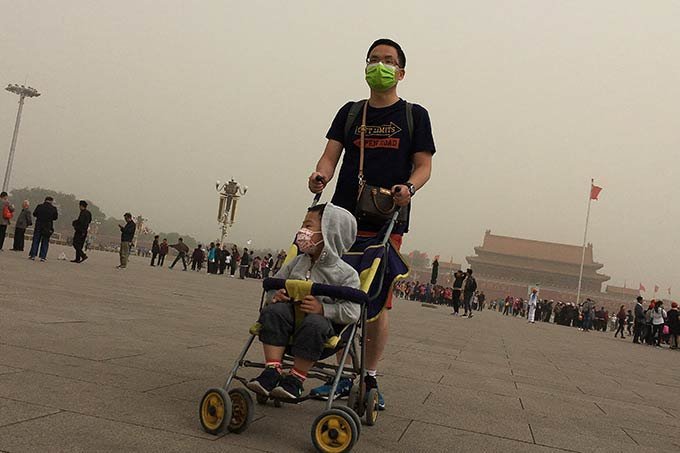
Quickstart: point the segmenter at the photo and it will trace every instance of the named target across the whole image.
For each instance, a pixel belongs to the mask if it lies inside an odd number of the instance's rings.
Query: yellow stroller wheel
[[[201,424],[203,428],[207,433],[216,435],[222,432],[232,417],[232,404],[230,398],[222,388],[212,388],[207,390],[201,400],[199,408],[199,415]]]
[[[352,416],[343,410],[335,408],[325,411],[317,417],[312,426],[311,432],[312,442],[317,451],[323,453],[340,453],[349,452],[357,442],[359,434],[358,429]]]

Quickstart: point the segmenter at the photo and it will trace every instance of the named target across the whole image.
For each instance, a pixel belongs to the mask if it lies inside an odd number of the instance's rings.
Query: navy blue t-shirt
[[[364,171],[365,179],[368,184],[387,188],[407,182],[413,170],[412,155],[417,152],[435,153],[435,148],[430,119],[426,109],[416,104],[412,105],[414,127],[412,141],[409,135],[406,111],[406,101],[402,99],[388,107],[374,108],[369,105],[367,111],[365,142]],[[360,110],[346,137],[345,128],[348,114],[354,102],[348,102],[337,113],[326,136],[343,144],[345,150],[337,181],[332,203],[348,210],[353,213],[357,203],[360,147],[360,131],[362,111]],[[403,233],[408,231],[408,222],[395,228],[394,233]],[[375,231],[376,228],[360,222],[358,228],[364,231]]]

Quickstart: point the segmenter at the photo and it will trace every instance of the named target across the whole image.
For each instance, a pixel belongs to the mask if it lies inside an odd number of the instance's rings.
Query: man
[[[25,233],[27,228],[33,224],[32,217],[29,207],[31,206],[28,200],[24,200],[22,204],[22,211],[18,216],[16,220],[14,236],[13,251],[24,251]]]
[[[150,265],[151,267],[155,266],[155,262],[160,252],[159,235],[155,235],[154,238],[151,249],[152,255],[152,259]],[[159,265],[161,265],[160,261],[160,257],[158,261]]]
[[[169,251],[169,246],[166,238],[165,237],[160,245],[159,250],[158,266],[163,267],[165,258]]]
[[[80,200],[79,205],[80,212],[78,218],[72,222],[74,229],[73,246],[76,253],[75,259],[70,262],[80,263],[86,260],[88,257],[83,251],[87,236],[89,226],[92,220],[91,214],[87,208],[88,204],[85,200]]]
[[[170,266],[170,269],[173,269],[175,264],[181,259],[183,266],[183,271],[187,271],[187,266],[185,257],[189,251],[189,247],[183,242],[183,238],[180,237],[177,244],[173,244],[169,246],[177,250],[178,251],[178,255]]]
[[[411,199],[430,179],[432,158],[435,148],[429,116],[427,109],[415,104],[409,104],[397,95],[397,84],[405,78],[406,56],[399,44],[389,39],[379,39],[369,47],[366,57],[365,79],[370,89],[370,99],[358,103],[348,102],[337,113],[326,136],[327,142],[322,155],[308,181],[310,192],[320,193],[332,179],[344,150],[344,156],[340,169],[332,203],[355,213],[359,189],[360,147],[362,130],[364,134],[365,157],[363,161],[363,180],[368,184],[390,190],[396,206],[403,207],[409,212]],[[385,307],[377,319],[367,325],[366,365],[367,373],[365,380],[367,388],[377,388],[377,368],[388,340],[389,311],[392,301],[390,292]],[[396,250],[400,249],[403,236],[408,230],[409,218],[403,224],[397,225],[390,239]],[[358,219],[359,236],[376,236],[383,225],[376,226]],[[348,394],[351,387],[351,381],[345,379],[339,387],[339,395]],[[323,397],[328,395],[331,386],[327,385],[313,390],[313,394]],[[385,409],[383,397],[379,393],[379,408]],[[366,119],[364,129],[362,122],[364,110]]]
[[[583,324],[583,332],[587,332],[591,329],[592,325],[592,317],[594,310],[595,305],[588,297],[582,306]]]
[[[29,254],[29,259],[34,260],[36,256],[40,256],[40,261],[45,263],[49,247],[49,240],[54,231],[53,222],[58,219],[58,211],[53,205],[53,198],[48,195],[43,203],[37,206],[32,214],[36,219],[34,231],[32,239],[32,245]]]
[[[246,275],[251,263],[252,258],[247,248],[243,248],[243,255],[241,258],[239,272],[239,279],[245,279]]]
[[[538,293],[537,288],[532,288],[531,293],[529,297],[528,304],[528,323],[535,323],[535,316],[538,300],[537,292]]]
[[[7,228],[11,222],[11,220],[13,217],[14,208],[9,201],[7,192],[3,191],[0,194],[0,252],[3,248]]]
[[[217,251],[218,253],[218,271],[219,275],[223,275],[226,269],[227,265],[227,258],[229,254],[227,247],[227,244],[223,244],[221,248]]]
[[[481,311],[484,309],[486,297],[483,291],[480,291],[478,297],[478,310]]]
[[[633,343],[640,344],[640,340],[645,326],[645,311],[642,303],[643,301],[643,297],[639,295],[636,299],[636,303],[634,311],[634,332]]]
[[[125,225],[118,225],[121,232],[121,241],[119,254],[120,258],[120,264],[116,269],[124,269],[127,267],[131,246],[136,229],[136,225],[132,218],[132,214],[128,212],[124,214]]]
[[[471,319],[472,315],[472,309],[471,305],[472,299],[477,288],[477,284],[475,279],[472,274],[473,274],[472,268],[468,268],[466,272],[466,278],[464,282],[463,289],[464,315]]]

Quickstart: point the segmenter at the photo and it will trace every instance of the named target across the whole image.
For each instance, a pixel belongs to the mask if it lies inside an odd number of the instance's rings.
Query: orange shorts
[[[403,234],[397,234],[395,233],[390,235],[390,239],[395,250],[399,252],[401,248],[403,240]],[[391,309],[392,307],[393,292],[389,291],[385,305],[385,309]],[[359,231],[357,236],[364,237],[373,237],[378,236],[376,232]]]

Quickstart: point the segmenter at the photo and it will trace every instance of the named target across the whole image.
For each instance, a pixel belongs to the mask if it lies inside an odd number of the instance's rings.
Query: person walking
[[[436,151],[428,112],[424,107],[406,102],[397,95],[397,84],[405,78],[406,56],[400,45],[389,39],[380,39],[371,44],[366,55],[365,79],[370,89],[370,96],[367,100],[346,103],[337,113],[326,136],[328,141],[315,169],[307,179],[311,193],[321,193],[332,179],[344,151],[332,203],[348,210],[358,216],[358,237],[376,237],[385,223],[369,220],[361,215],[358,194],[368,185],[379,187],[391,194],[394,204],[403,210],[406,218],[396,226],[390,239],[396,250],[400,249],[403,236],[409,230],[411,200],[431,177],[432,158]],[[376,376],[378,365],[387,343],[389,326],[389,311],[392,307],[392,292],[388,292],[383,304],[385,308],[375,320],[367,324],[366,364],[367,374],[365,382],[368,389],[378,388]],[[311,392],[320,397],[328,396],[330,384]],[[339,393],[348,394],[352,384],[345,379]],[[385,409],[384,399],[378,391],[379,409]]]
[[[240,254],[239,253],[236,245],[233,245],[232,248],[231,256],[230,269],[230,277],[233,278],[235,277],[236,270],[239,265],[240,258]]]
[[[457,316],[459,315],[459,311],[461,300],[461,295],[463,283],[465,279],[465,273],[461,270],[457,270],[454,274],[454,280],[452,293],[452,297],[453,311],[452,315]]]
[[[165,258],[169,251],[169,246],[166,238],[164,238],[159,247],[159,256],[157,265],[160,267],[163,267]]]
[[[663,301],[657,301],[653,309],[651,314],[653,330],[652,335],[652,339],[655,346],[659,347],[662,339],[663,327],[665,323],[667,317],[667,313],[663,308]]]
[[[619,310],[616,316],[617,320],[617,324],[618,326],[614,336],[616,338],[619,333],[620,333],[622,339],[625,339],[624,334],[624,330],[626,322],[627,316],[625,309],[625,305],[621,305]]]
[[[246,247],[243,250],[243,254],[241,257],[239,272],[240,272],[239,277],[241,279],[245,279],[246,275],[251,263],[251,255]]]
[[[11,222],[12,217],[13,219],[14,208],[9,201],[7,192],[3,191],[0,194],[0,251],[2,251],[6,234],[7,229]]]
[[[160,252],[159,235],[155,235],[153,240],[151,249],[152,257],[151,261],[150,266],[155,266],[155,262]],[[160,258],[158,258],[158,265],[162,265],[160,262]]]
[[[120,260],[120,264],[116,269],[124,269],[127,267],[131,246],[136,229],[136,223],[132,220],[132,216],[129,212],[124,214],[125,225],[118,225],[121,232],[121,240],[119,254]]]
[[[54,231],[53,224],[58,218],[58,213],[57,208],[52,205],[54,200],[50,195],[44,199],[46,200],[35,208],[33,215],[36,219],[32,241],[31,249],[29,253],[29,259],[34,260],[36,256],[39,256],[41,262],[46,262],[50,238]]]
[[[471,305],[472,299],[477,288],[477,284],[475,279],[473,276],[473,272],[471,268],[468,268],[466,273],[467,275],[463,287],[464,316],[471,318],[472,316],[472,310]]]
[[[218,250],[219,254],[218,259],[218,271],[219,275],[224,275],[226,269],[228,264],[227,261],[229,254],[229,252],[226,244],[223,244],[221,248],[221,249]]]
[[[27,228],[33,224],[32,217],[30,210],[30,204],[28,200],[24,200],[22,204],[22,210],[17,217],[15,226],[13,246],[12,251],[24,251],[25,235]]]
[[[173,248],[178,251],[178,255],[170,266],[170,269],[173,269],[176,263],[181,259],[183,266],[183,271],[187,271],[186,255],[189,251],[189,247],[185,244],[182,238],[178,238],[178,243],[168,246]]]
[[[202,268],[203,258],[204,260],[204,255],[201,244],[198,244],[196,248],[194,249],[190,258],[191,270],[194,271],[200,272]],[[210,268],[210,264],[208,264],[208,268]]]
[[[634,330],[633,343],[640,344],[640,340],[645,337],[643,337],[643,332],[645,325],[645,313],[644,308],[642,304],[643,300],[643,296],[638,296],[636,299],[636,304],[634,310]]]
[[[538,292],[537,288],[532,288],[531,293],[529,297],[528,304],[528,323],[535,323],[535,316],[538,299]]]
[[[86,260],[89,257],[84,253],[83,248],[85,244],[90,223],[92,220],[91,212],[87,209],[88,203],[84,200],[79,200],[79,208],[80,212],[78,218],[71,223],[74,229],[73,244],[75,251],[75,259],[70,262],[80,263]]]
[[[595,305],[593,301],[588,297],[582,306],[583,326],[583,332],[588,332],[592,327],[592,317],[594,310]]]
[[[670,342],[670,349],[678,349],[678,335],[680,335],[680,313],[678,310],[678,304],[675,302],[671,302],[671,309],[667,313],[667,317],[666,321],[669,328]]]

